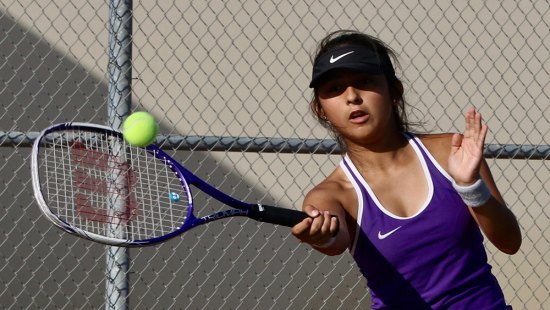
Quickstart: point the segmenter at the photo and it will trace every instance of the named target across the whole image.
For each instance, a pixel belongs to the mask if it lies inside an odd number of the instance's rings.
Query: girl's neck
[[[384,170],[394,165],[398,161],[404,157],[400,155],[404,154],[405,150],[408,145],[408,140],[402,133],[398,132],[389,133],[383,138],[376,142],[360,144],[347,142],[347,154],[356,166],[369,169]]]

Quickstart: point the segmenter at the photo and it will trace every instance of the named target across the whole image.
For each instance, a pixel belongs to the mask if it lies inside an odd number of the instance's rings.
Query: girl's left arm
[[[491,196],[487,202],[479,207],[469,208],[471,213],[484,233],[494,246],[504,253],[511,254],[515,254],[520,248],[522,241],[521,231],[517,219],[510,209],[506,205],[494,181],[493,177],[485,160],[483,160],[480,169],[480,174],[489,189]]]
[[[501,251],[508,254],[514,254],[519,250],[522,239],[519,225],[515,216],[506,205],[496,185],[487,163],[483,157],[484,142],[488,129],[482,122],[481,114],[473,108],[470,108],[465,115],[466,127],[463,134],[454,134],[451,139],[451,146],[448,161],[449,173],[455,182],[456,188],[464,189],[463,198],[469,206],[470,211],[480,227],[490,241]],[[470,188],[481,178],[487,187],[482,184],[478,189],[464,190]],[[471,197],[478,198],[472,201]]]

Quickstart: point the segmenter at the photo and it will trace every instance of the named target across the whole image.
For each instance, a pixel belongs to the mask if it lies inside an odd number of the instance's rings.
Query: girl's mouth
[[[349,117],[349,118],[352,123],[362,123],[366,122],[369,116],[369,114],[363,111],[359,110],[352,112]]]

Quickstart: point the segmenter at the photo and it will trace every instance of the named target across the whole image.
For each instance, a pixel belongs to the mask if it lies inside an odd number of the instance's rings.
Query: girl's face
[[[373,142],[368,140],[381,138],[390,131],[396,129],[392,118],[392,102],[385,76],[368,74],[346,69],[336,71],[319,83],[317,90],[318,97],[322,111],[318,111],[326,117],[331,124],[345,140],[357,143]]]

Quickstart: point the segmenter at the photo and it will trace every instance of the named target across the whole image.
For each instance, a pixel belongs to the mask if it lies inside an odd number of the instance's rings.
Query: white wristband
[[[490,199],[491,195],[489,189],[481,177],[476,182],[472,184],[467,186],[463,186],[457,185],[454,179],[452,183],[454,189],[458,192],[465,204],[470,207],[478,207],[486,203]]]

